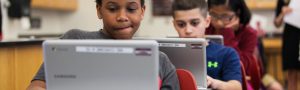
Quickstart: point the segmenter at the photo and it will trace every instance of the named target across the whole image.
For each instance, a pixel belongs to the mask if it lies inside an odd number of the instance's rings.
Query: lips
[[[120,30],[125,30],[131,28],[133,26],[126,26],[124,27],[118,27],[113,30],[115,30],[119,31]]]

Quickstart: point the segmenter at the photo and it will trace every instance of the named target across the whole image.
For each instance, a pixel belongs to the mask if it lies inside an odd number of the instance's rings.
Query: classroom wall
[[[275,32],[282,31],[282,28],[276,28],[274,25],[273,21],[275,17],[275,10],[255,10],[257,11],[252,11],[252,19],[250,23],[252,27],[256,28],[256,23],[257,21],[261,23],[261,27],[264,31],[265,29],[265,32],[270,33]]]
[[[97,18],[96,13],[95,4],[94,0],[88,0],[90,1],[84,0],[78,0],[78,10],[74,12],[64,12],[52,10],[44,10],[32,9],[31,16],[36,18],[41,18],[41,28],[37,29],[26,29],[22,28],[22,24],[20,19],[12,19],[8,18],[6,11],[7,13],[7,11],[4,4],[3,6],[2,11],[3,9],[3,29],[4,39],[16,39],[18,34],[61,34],[71,29],[77,28],[80,29],[87,30],[91,31],[99,29],[101,25],[99,20]],[[2,4],[3,4],[9,0],[1,0]]]
[[[20,33],[63,33],[71,29],[75,29],[73,28],[87,30],[92,31],[96,30],[101,26],[100,22],[97,18],[96,11],[96,6],[94,0],[78,0],[78,7],[77,11],[73,12],[65,12],[57,11],[43,10],[39,10],[33,9],[32,12],[32,17],[38,17],[42,18],[42,28],[40,29],[30,30]]]
[[[175,30],[173,26],[172,21],[173,18],[170,16],[154,17],[152,14],[152,0],[145,0],[146,6],[147,7],[146,10],[145,17],[143,21],[142,25],[139,31],[140,32],[137,32],[136,36],[151,37],[158,37],[175,36],[173,35],[177,36],[177,32]]]

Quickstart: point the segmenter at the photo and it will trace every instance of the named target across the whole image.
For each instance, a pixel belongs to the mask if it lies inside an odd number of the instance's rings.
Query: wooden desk
[[[0,90],[26,90],[26,89],[30,83],[34,75],[35,75],[43,61],[42,54],[42,50],[41,45],[42,41],[9,41],[7,42],[0,42]]]

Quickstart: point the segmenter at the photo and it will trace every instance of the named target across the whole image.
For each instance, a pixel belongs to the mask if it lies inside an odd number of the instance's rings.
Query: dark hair
[[[98,5],[102,5],[102,0],[96,0],[96,2]],[[140,0],[141,2],[141,6],[144,6],[144,0]]]
[[[205,17],[207,16],[208,10],[207,11],[208,7],[207,2],[204,0],[174,0],[173,4],[172,5],[172,13],[174,16],[175,11],[180,10],[189,10],[197,8],[199,8],[202,15]]]
[[[224,5],[226,6],[234,12],[235,12],[235,13],[240,19],[240,23],[243,25],[247,25],[250,21],[251,17],[251,13],[245,2],[245,0],[208,0],[208,5],[209,9],[210,9],[215,6]]]

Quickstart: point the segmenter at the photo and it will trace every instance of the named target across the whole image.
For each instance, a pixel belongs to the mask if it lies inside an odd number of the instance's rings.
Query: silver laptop
[[[201,38],[150,38],[138,37],[133,38],[135,39],[139,39],[146,40],[144,39],[153,40],[157,40],[159,44],[159,50],[167,54],[171,61],[175,66],[178,69],[185,69],[191,71],[195,77],[197,84],[198,88],[201,89],[206,89],[207,85],[206,76],[207,76],[206,59],[206,43],[205,39]]]
[[[155,41],[141,41],[119,40],[52,40],[43,42],[44,60],[45,67],[47,86],[47,90],[157,90],[159,87],[159,83],[158,76],[159,78],[158,68],[159,60],[158,43]]]
[[[210,41],[212,41],[219,44],[224,45],[224,39],[222,35],[206,35],[205,38]]]
[[[205,35],[205,39],[211,41],[212,41],[218,44],[224,45],[224,39],[222,35]],[[167,38],[180,38],[177,36],[167,36]]]

